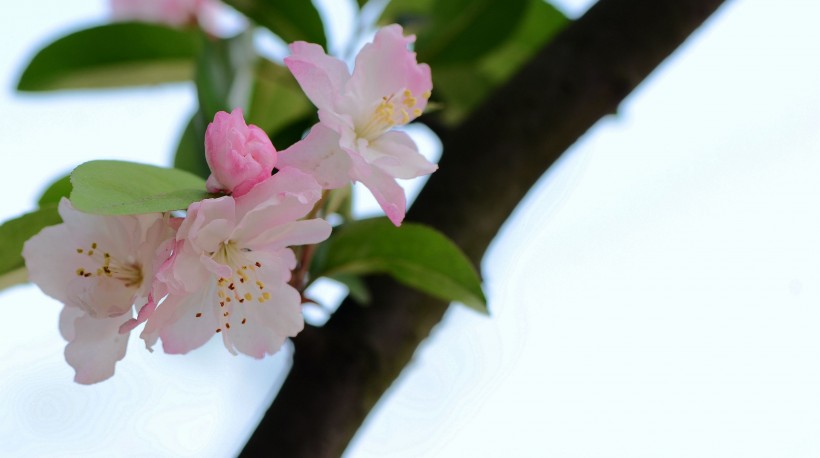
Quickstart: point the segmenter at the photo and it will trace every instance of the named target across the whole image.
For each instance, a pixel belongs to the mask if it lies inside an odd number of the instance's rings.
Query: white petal
[[[73,320],[74,334],[65,349],[65,355],[67,362],[76,370],[75,381],[84,384],[96,383],[111,377],[114,373],[116,362],[121,360],[125,355],[128,339],[128,334],[119,334],[119,328],[129,316],[98,319],[87,315],[83,315]]]

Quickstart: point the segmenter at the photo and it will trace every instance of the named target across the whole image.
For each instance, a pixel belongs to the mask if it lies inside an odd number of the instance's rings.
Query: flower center
[[[82,255],[80,266],[75,269],[76,276],[88,278],[92,277],[103,278],[113,278],[123,283],[125,287],[132,288],[137,288],[141,286],[143,279],[141,266],[135,260],[130,258],[124,261],[113,258],[109,253],[98,247],[98,242],[92,242],[89,248],[76,248],[77,255]]]
[[[213,253],[212,257],[216,262],[229,266],[232,271],[231,277],[222,277],[217,280],[217,293],[221,314],[220,319],[221,327],[216,329],[216,333],[231,329],[231,323],[244,325],[247,321],[246,317],[234,318],[232,314],[253,303],[264,303],[270,299],[271,295],[259,275],[259,271],[263,266],[262,262],[253,260],[249,254],[253,252],[247,248],[240,248],[233,240],[221,244],[219,248]],[[202,316],[198,312],[197,317]]]
[[[384,133],[391,128],[398,125],[405,125],[422,114],[422,106],[431,95],[429,91],[424,92],[420,97],[416,97],[409,89],[405,89],[389,96],[384,96],[364,125],[356,127],[357,136],[371,141]]]

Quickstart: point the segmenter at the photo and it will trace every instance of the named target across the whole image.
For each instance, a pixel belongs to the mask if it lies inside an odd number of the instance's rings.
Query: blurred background
[[[628,98],[617,113],[595,125],[535,187],[496,240],[481,266],[493,316],[486,318],[455,304],[371,415],[346,453],[350,457],[552,456],[569,457],[820,457],[820,131],[820,27],[820,4],[811,0],[732,0]],[[263,361],[229,355],[218,340],[184,357],[145,352],[135,334],[114,378],[93,386],[74,385],[56,323],[61,306],[28,284],[0,294],[0,456],[231,456],[241,448],[287,373],[291,347]],[[176,84],[147,88],[32,94],[14,93],[17,78],[33,52],[60,35],[109,20],[106,0],[42,1],[9,4],[0,19],[0,149],[6,164],[0,171],[7,195],[0,203],[2,220],[32,209],[44,185],[85,161],[104,157],[168,165],[182,129],[196,106],[193,84]],[[332,51],[346,48],[353,5],[325,0],[316,3],[336,16],[329,33]],[[553,1],[570,17],[578,17],[593,1]],[[431,158],[438,155],[436,140],[420,136],[421,146]],[[366,214],[374,205],[361,192],[358,211]],[[281,43],[262,40],[273,54],[282,53]],[[327,286],[323,292],[330,301],[337,291]]]

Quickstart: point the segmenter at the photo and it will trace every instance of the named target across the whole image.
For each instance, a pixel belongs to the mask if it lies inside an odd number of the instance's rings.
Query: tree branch
[[[720,6],[723,0],[602,0],[545,47],[523,69],[446,138],[439,171],[433,175],[409,213],[408,219],[429,224],[449,235],[477,265],[487,246],[524,195],[560,155],[601,118],[616,111],[618,104]],[[448,305],[403,287],[384,277],[368,278],[374,305],[363,308],[347,300],[323,328],[308,328],[295,339],[294,365],[283,387],[243,451],[245,456],[275,455],[290,457],[339,456],[377,401],[409,361],[418,345],[440,320]]]

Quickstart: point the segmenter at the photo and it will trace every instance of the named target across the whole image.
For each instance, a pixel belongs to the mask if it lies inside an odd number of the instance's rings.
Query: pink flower
[[[206,30],[213,32],[216,26],[216,18],[217,0],[111,0],[110,5],[113,19],[120,21],[126,21],[133,20],[166,24],[171,26],[178,27],[199,23]]]
[[[263,130],[254,125],[246,125],[241,108],[236,108],[231,113],[217,112],[214,121],[207,128],[205,138],[205,152],[207,162],[212,172],[205,185],[209,192],[223,192],[233,194],[236,198],[246,193],[256,184],[270,178],[273,169],[277,159],[276,150]]]
[[[406,204],[403,189],[396,183],[396,178],[408,179],[431,173],[438,168],[423,157],[410,137],[406,133],[390,129],[410,122],[421,114],[426,106],[432,86],[429,66],[417,63],[415,55],[407,46],[415,40],[414,36],[404,37],[400,26],[392,25],[379,30],[372,43],[366,45],[358,54],[352,76],[342,61],[326,55],[320,46],[304,42],[290,44],[291,55],[284,61],[312,102],[318,107],[320,123],[313,127],[307,138],[281,153],[279,165],[296,167],[314,175],[326,189],[338,188],[351,180],[361,182],[368,187],[393,223],[399,225],[404,217]]]
[[[244,353],[257,358],[277,352],[287,336],[295,336],[303,327],[300,294],[287,283],[296,264],[294,253],[287,246],[317,243],[328,238],[331,229],[328,223],[320,219],[297,221],[310,211],[321,196],[321,188],[311,177],[297,170],[286,168],[238,198],[228,196],[204,200],[191,205],[176,237],[175,254],[160,269],[156,278],[169,293],[148,318],[142,337],[150,349],[160,337],[166,353],[185,353],[202,345],[215,334],[220,334],[229,351]]]
[[[124,357],[128,336],[119,332],[120,326],[132,317],[134,305],[140,306],[146,302],[155,266],[168,254],[173,233],[160,214],[128,216],[104,216],[87,214],[75,210],[66,198],[59,203],[59,211],[64,223],[46,228],[25,243],[23,253],[31,280],[47,294],[65,304],[60,320],[60,331],[68,341],[65,351],[66,360],[76,370],[75,381],[86,384],[96,383],[112,376],[116,362]]]

